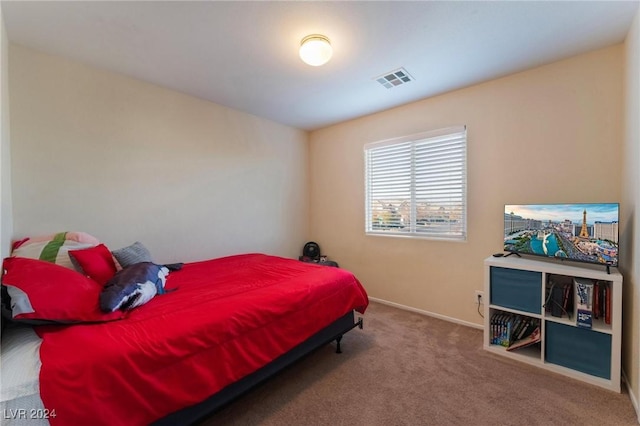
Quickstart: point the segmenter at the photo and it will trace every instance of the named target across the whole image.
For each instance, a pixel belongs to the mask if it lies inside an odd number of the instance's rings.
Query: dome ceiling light
[[[302,39],[299,54],[301,59],[306,63],[312,66],[319,66],[323,65],[329,61],[332,55],[333,51],[329,40],[326,36],[318,34],[314,34],[306,36]]]

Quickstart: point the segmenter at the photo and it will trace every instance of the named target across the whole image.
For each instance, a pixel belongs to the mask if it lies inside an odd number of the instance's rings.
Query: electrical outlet
[[[484,298],[483,291],[479,291],[477,290],[475,291],[474,304],[483,304],[484,302]]]

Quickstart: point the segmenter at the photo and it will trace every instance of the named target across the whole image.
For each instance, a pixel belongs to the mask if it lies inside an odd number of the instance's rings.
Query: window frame
[[[467,126],[454,126],[435,130],[364,144],[365,196],[365,234],[369,236],[382,236],[458,242],[466,242],[468,237],[467,229],[468,219],[468,203],[467,199],[468,181],[468,163],[467,159],[468,145]],[[416,176],[416,157],[416,146],[440,140],[450,135],[452,142],[456,139],[462,139],[462,148],[452,149],[451,153],[458,153],[461,157],[460,178],[452,180],[453,184],[457,184],[462,188],[452,193],[459,193],[460,206],[458,231],[452,232],[427,232],[418,228],[417,211],[419,202],[417,198],[418,186],[422,189],[424,184],[417,181]],[[370,200],[371,196],[370,154],[382,148],[395,147],[402,149],[402,145],[407,145],[411,147],[409,171],[410,178],[409,193],[407,198],[410,210],[408,230],[404,230],[404,226],[395,225],[403,231],[388,229],[374,229],[374,209]],[[417,173],[424,172],[424,167]],[[454,209],[446,212],[451,214]]]

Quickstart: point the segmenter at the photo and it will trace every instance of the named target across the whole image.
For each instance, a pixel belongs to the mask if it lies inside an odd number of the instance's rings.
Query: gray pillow
[[[153,262],[149,250],[141,243],[137,241],[133,244],[127,247],[126,247],[112,251],[113,256],[114,256],[122,268],[124,268],[130,265],[142,262]]]

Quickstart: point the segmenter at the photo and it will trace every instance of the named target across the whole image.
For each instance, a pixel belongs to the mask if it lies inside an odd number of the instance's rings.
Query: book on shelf
[[[527,317],[524,320],[523,327],[521,328],[516,336],[514,336],[514,341],[516,341],[522,339],[527,333],[531,329],[532,325],[533,322],[531,318]]]
[[[608,282],[605,288],[605,297],[604,295],[605,300],[604,304],[605,308],[605,324],[611,324],[611,305],[612,301],[611,286]]]
[[[490,323],[491,325],[491,343],[504,346],[508,346],[509,339],[516,315],[502,312],[497,312],[492,315]]]
[[[509,340],[509,345],[512,344],[515,339],[523,328],[526,327],[526,318],[520,315],[517,315],[516,319],[514,320],[514,324]]]
[[[606,295],[608,291],[608,287],[607,283],[604,282],[603,281],[599,287],[600,293],[599,299],[600,307],[600,316],[606,323],[606,318],[608,309],[606,301]]]
[[[508,350],[513,350],[518,348],[536,343],[540,341],[540,323],[538,319],[522,315],[495,311],[490,318],[490,343],[496,345],[504,346]]]
[[[593,319],[597,319],[606,324],[611,324],[611,283],[607,281],[597,281],[594,283],[593,296]]]
[[[591,328],[593,320],[594,283],[592,280],[581,278],[574,278],[576,290],[577,325],[578,327]]]
[[[503,341],[504,329],[508,315],[503,312],[497,312],[492,315],[491,320],[491,343],[501,345]]]
[[[599,319],[602,313],[601,304],[601,293],[603,284],[598,281],[594,282],[593,297],[593,319]]]
[[[567,317],[571,318],[573,309],[573,283],[564,283],[564,293],[563,308],[564,312],[567,316]]]
[[[593,320],[593,315],[592,311],[590,311],[578,309],[577,312],[577,324],[579,327],[588,328],[592,328]]]
[[[514,342],[507,348],[507,351],[512,351],[516,349],[527,347],[537,343],[541,341],[541,337],[540,326],[536,326],[531,332],[531,333],[521,339]]]

